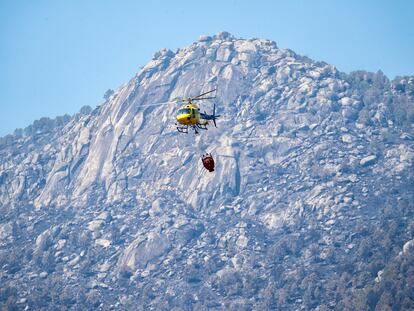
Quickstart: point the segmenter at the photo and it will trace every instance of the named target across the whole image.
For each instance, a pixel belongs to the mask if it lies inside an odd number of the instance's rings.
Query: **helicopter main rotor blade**
[[[217,88],[210,91],[203,93],[193,98],[194,99],[198,99],[198,98],[210,93],[211,93],[217,90],[217,89]]]
[[[213,99],[217,97],[205,97],[203,98],[193,98],[192,101],[197,100],[198,100]]]
[[[154,103],[148,104],[138,105],[138,107],[142,107],[155,106],[166,105],[181,102],[179,101],[168,101],[164,102]]]

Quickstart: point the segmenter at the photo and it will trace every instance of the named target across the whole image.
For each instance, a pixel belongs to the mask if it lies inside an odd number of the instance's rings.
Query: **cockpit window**
[[[190,109],[188,108],[183,108],[179,110],[178,109],[178,114],[190,114]]]

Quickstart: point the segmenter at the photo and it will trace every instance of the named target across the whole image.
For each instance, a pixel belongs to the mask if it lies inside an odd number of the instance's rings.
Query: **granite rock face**
[[[378,281],[378,272],[402,251],[409,252],[414,232],[413,210],[414,178],[414,77],[403,77],[390,81],[381,73],[354,72],[348,75],[338,71],[334,66],[297,55],[292,50],[278,48],[275,42],[261,39],[237,39],[227,32],[212,36],[202,36],[199,41],[176,52],[163,49],[133,78],[110,95],[105,103],[93,109],[82,109],[82,113],[53,120],[42,119],[30,127],[0,139],[0,305],[37,309],[133,309],[148,308],[172,310],[270,309],[327,310],[346,303],[347,297],[362,297],[359,303],[364,304],[364,289]],[[174,115],[178,105],[163,103],[196,95],[217,87],[218,128],[211,127],[198,135],[177,133]],[[210,151],[216,161],[216,170],[211,174],[202,167],[200,156]],[[211,113],[212,102],[201,102],[201,110]]]

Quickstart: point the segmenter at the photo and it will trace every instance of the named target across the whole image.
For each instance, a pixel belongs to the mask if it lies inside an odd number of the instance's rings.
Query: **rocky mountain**
[[[383,73],[355,72],[346,75],[327,63],[314,61],[262,39],[238,39],[225,32],[212,37],[203,36],[197,42],[175,52],[163,49],[127,83],[108,95],[105,103],[93,109],[84,108],[75,116],[40,120],[31,126],[0,139],[0,303],[1,309],[20,310],[383,310],[409,310],[414,308],[414,169],[414,77],[399,77],[391,82]],[[216,87],[217,91],[218,128],[211,127],[198,135],[177,133],[174,123],[176,104],[151,105],[196,95]],[[210,151],[216,160],[216,170],[211,174],[203,168],[200,156]],[[201,102],[202,111],[212,112],[212,102]]]

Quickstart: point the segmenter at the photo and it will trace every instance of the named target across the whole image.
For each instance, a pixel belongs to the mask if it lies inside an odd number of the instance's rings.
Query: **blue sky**
[[[257,37],[275,40],[279,47],[289,48],[300,54],[328,62],[345,72],[361,69],[372,71],[382,70],[388,77],[393,78],[397,75],[414,75],[414,1],[352,0],[343,1],[323,0],[269,1],[263,0],[211,0],[207,1],[187,0],[144,1],[132,0],[0,0],[0,137],[12,132],[16,128],[24,127],[43,116],[53,117],[67,113],[74,114],[84,105],[96,106],[102,102],[104,92],[109,88],[114,89],[126,82],[147,63],[155,52],[164,47],[174,50],[194,42],[203,34],[211,35],[221,31],[228,31],[237,37],[248,38]]]

